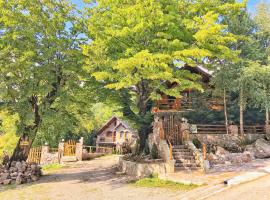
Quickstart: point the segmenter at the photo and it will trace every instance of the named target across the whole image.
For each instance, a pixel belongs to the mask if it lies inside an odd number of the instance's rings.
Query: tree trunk
[[[265,124],[268,125],[269,125],[269,110],[270,109],[266,108],[265,119]]]
[[[244,118],[243,114],[244,110],[244,102],[243,95],[243,91],[241,88],[240,93],[240,98],[239,96],[240,100],[239,104],[240,108],[240,114],[239,112],[240,116],[240,120],[239,118],[240,126],[240,132],[241,136],[244,136]]]
[[[19,138],[19,139],[16,146],[10,159],[10,162],[15,161],[26,161],[27,159],[32,145],[37,131],[36,131],[32,134],[25,134]],[[26,139],[29,143],[29,144],[25,146],[22,146],[20,145],[21,141],[26,141]],[[32,135],[30,139],[29,136],[29,135]]]
[[[149,97],[150,95],[148,85],[146,81],[142,80],[142,82],[137,86],[138,92],[138,99],[137,106],[139,111],[138,116],[139,114],[139,122],[140,126],[139,131],[140,144],[140,148],[139,149],[142,153],[145,147],[146,141],[148,139],[148,135],[150,134],[152,129],[151,126],[152,119],[153,118],[149,117],[151,110],[151,106],[148,105],[150,99]]]
[[[226,133],[229,134],[228,123],[227,108],[226,93],[226,89],[224,88],[223,98],[224,104],[224,113],[225,123],[226,129]]]
[[[37,133],[41,120],[40,113],[39,115],[38,97],[33,95],[29,100],[30,105],[31,104],[35,119],[34,120],[34,125],[30,126],[24,128],[24,132],[22,136],[19,139],[11,157],[10,162],[15,161],[22,161],[22,160],[26,161],[28,157],[30,150],[31,147],[33,143]],[[25,146],[21,146],[21,141],[26,141],[30,142]]]

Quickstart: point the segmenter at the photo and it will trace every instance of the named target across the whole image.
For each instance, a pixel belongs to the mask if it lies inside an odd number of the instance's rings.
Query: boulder
[[[7,179],[3,181],[3,185],[9,185],[10,184],[12,179]]]
[[[23,181],[22,180],[22,176],[17,176],[15,184],[16,183],[18,185],[22,183]]]
[[[265,141],[267,140],[260,138],[262,139],[259,139],[254,143],[252,145],[248,145],[245,149],[245,150],[250,152],[252,157],[253,155],[256,158],[261,158],[259,159],[266,158],[270,158],[270,141]]]
[[[229,152],[223,148],[219,146],[217,146],[216,149],[216,153],[214,153],[218,156],[220,156],[224,155],[229,154]]]
[[[10,178],[9,173],[2,173],[1,176],[1,180],[3,181],[9,178],[9,176]]]

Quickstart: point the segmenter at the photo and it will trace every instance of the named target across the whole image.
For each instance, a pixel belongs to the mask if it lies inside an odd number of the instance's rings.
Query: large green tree
[[[91,96],[87,91],[91,91],[89,83],[92,81],[84,78],[84,73],[82,69],[82,54],[79,46],[85,42],[84,38],[81,34],[81,20],[73,5],[66,0],[46,0],[42,1],[38,0],[0,0],[0,91],[1,109],[5,108],[11,113],[17,113],[19,117],[18,122],[18,133],[20,137],[11,159],[14,160],[26,160],[31,146],[38,133],[46,134],[51,132],[57,133],[72,131],[76,132],[79,128],[83,128],[87,117],[88,102],[91,102]],[[28,140],[30,145],[24,146],[20,146],[20,140]]]
[[[140,125],[139,133],[141,141],[141,150],[149,132],[149,127],[151,116],[150,112],[153,99],[159,98],[159,93],[161,92],[174,97],[179,97],[182,90],[189,88],[201,89],[200,85],[196,82],[197,77],[187,71],[178,69],[184,64],[195,65],[200,63],[224,59],[232,61],[237,61],[238,52],[231,49],[226,45],[236,42],[236,37],[228,31],[227,25],[220,22],[222,18],[236,14],[245,5],[231,1],[223,1],[217,0],[211,1],[203,0],[197,1],[173,0],[169,1],[165,0],[136,0],[132,1],[120,0],[99,0],[89,9],[88,32],[88,36],[92,40],[89,44],[84,46],[84,53],[87,57],[86,62],[86,68],[92,76],[106,87],[114,91],[122,105],[124,112]],[[168,88],[166,83],[177,83],[176,87]]]

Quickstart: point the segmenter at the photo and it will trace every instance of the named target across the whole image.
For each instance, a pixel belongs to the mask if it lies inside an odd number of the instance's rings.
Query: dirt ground
[[[91,199],[96,200],[153,200],[161,200],[168,199],[173,200],[182,195],[186,191],[170,191],[165,189],[153,188],[138,188],[127,183],[130,179],[126,176],[120,175],[115,175],[118,158],[117,156],[107,156],[89,161],[85,161],[78,163],[69,164],[67,168],[61,169],[48,175],[43,176],[40,181],[32,184],[26,184],[18,186],[10,186],[3,188],[0,187],[0,199],[3,200],[87,200]]]
[[[188,191],[174,191],[166,189],[156,188],[140,188],[127,183],[132,179],[130,177],[116,174],[117,170],[118,156],[106,156],[92,160],[67,164],[64,168],[60,169],[42,177],[39,181],[31,184],[24,184],[19,186],[11,185],[6,187],[0,186],[0,200],[90,200],[177,200],[226,199],[231,199],[230,190],[224,186],[223,181],[234,176],[238,175],[247,171],[256,171],[258,167],[266,166],[270,164],[270,160],[258,160],[248,164],[239,166],[223,166],[213,172],[205,174],[201,172],[180,172],[167,175],[166,179],[183,182],[204,183],[204,185],[195,189]],[[247,191],[252,189],[252,187],[243,187],[243,193],[238,197],[244,196]],[[235,199],[242,199],[237,197],[237,190],[234,194]],[[257,191],[263,188],[258,187]],[[222,192],[215,195],[217,192]],[[224,193],[224,199],[222,195]]]

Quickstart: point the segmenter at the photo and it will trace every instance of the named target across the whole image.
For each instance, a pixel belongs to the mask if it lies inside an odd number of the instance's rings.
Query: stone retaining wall
[[[197,139],[202,143],[204,143],[207,145],[215,145],[220,146],[227,149],[237,149],[243,142],[243,140],[240,139],[239,135],[225,134],[190,134],[190,139],[192,140],[196,138]],[[244,136],[244,142],[247,143],[252,143],[261,138],[265,138],[265,135],[263,134],[245,134]]]
[[[145,177],[149,176],[153,174],[164,175],[167,173],[171,173],[174,172],[174,163],[173,161],[161,162],[163,161],[159,162],[140,163],[124,160],[123,157],[120,157],[119,160],[119,169],[121,172],[134,177],[139,178]]]

